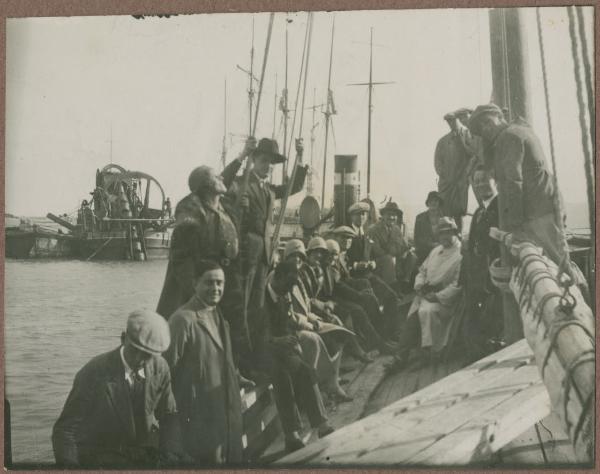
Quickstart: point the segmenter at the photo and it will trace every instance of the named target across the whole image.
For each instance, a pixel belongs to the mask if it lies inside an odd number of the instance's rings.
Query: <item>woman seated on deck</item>
[[[284,255],[284,261],[295,263],[299,273],[298,279],[291,292],[293,309],[300,326],[298,336],[304,359],[308,364],[316,370],[317,377],[323,391],[338,401],[348,401],[352,399],[341,387],[339,383],[339,372],[342,356],[343,346],[354,336],[331,311],[329,307],[316,299],[321,283],[321,277],[318,266],[310,265],[306,262],[307,255],[302,242],[295,239],[287,243]],[[320,312],[321,318],[315,312]]]
[[[451,326],[456,315],[455,306],[461,290],[458,284],[458,280],[462,258],[460,241],[457,236],[458,231],[455,223],[450,217],[442,217],[437,226],[438,241],[442,243],[434,248],[421,266],[417,275],[414,287],[416,294],[408,313],[407,320],[399,338],[399,352],[395,355],[394,360],[388,367],[389,372],[395,372],[403,369],[408,360],[410,349],[414,347],[420,338],[421,344],[421,354],[419,366],[426,365],[431,357],[437,356],[447,347]]]

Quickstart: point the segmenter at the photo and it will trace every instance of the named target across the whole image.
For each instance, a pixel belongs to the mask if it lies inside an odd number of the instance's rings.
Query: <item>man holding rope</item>
[[[262,315],[267,272],[274,252],[272,245],[274,226],[273,211],[276,200],[284,198],[289,184],[272,185],[267,178],[271,175],[273,165],[285,162],[287,158],[280,153],[277,141],[263,137],[249,156],[251,166],[247,186],[244,193],[244,179],[241,175],[234,180],[227,193],[231,200],[241,204],[243,218],[240,224],[240,234],[242,263],[241,267],[245,301],[248,318],[247,322],[251,345],[255,350],[260,347],[260,338],[263,326]],[[307,170],[306,166],[298,166],[295,175],[290,194],[295,194],[303,188]],[[236,173],[241,165],[241,161],[233,161],[223,174]],[[296,149],[299,164],[301,164],[303,149],[302,140],[296,140]]]

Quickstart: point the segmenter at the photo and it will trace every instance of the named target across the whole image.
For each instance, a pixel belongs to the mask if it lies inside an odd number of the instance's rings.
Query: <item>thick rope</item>
[[[582,7],[576,7],[576,9],[579,31],[579,36],[582,52],[582,61],[584,69],[584,75],[587,95],[588,113],[590,122],[591,140],[592,144],[595,144],[595,122],[594,99],[594,91],[592,83],[593,72],[590,64],[588,46],[586,37],[584,20]]]

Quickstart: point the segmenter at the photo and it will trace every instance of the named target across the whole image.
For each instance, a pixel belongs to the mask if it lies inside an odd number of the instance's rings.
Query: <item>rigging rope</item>
[[[584,68],[586,89],[588,102],[588,111],[590,123],[591,139],[592,144],[595,144],[595,114],[593,105],[594,101],[594,92],[592,82],[592,69],[590,63],[583,14],[583,7],[577,7],[576,10],[579,29],[579,34],[582,51],[582,60]]]
[[[590,229],[593,233],[595,225],[594,206],[595,201],[594,184],[594,170],[592,156],[592,152],[590,148],[590,141],[588,137],[588,130],[585,119],[585,112],[586,108],[584,102],[581,69],[577,47],[577,41],[575,27],[576,18],[573,12],[575,7],[567,7],[569,22],[569,30],[571,42],[571,48],[572,52],[579,110],[579,119],[581,131],[581,138],[584,155],[587,192]],[[585,61],[587,56],[586,54],[583,59]],[[593,115],[590,115],[591,122]]]
[[[504,105],[508,110],[508,115],[507,119],[510,121],[512,118],[512,111],[510,85],[509,63],[508,58],[507,32],[506,29],[506,9],[502,9],[502,34],[501,38],[503,59],[503,65],[504,93],[505,91],[504,98],[505,103]]]
[[[305,35],[302,56],[300,69],[297,90],[295,101],[293,118],[292,119],[292,126],[289,134],[291,138],[294,136],[294,132],[298,107],[298,100],[299,98],[302,80],[302,76],[304,69],[306,53],[311,19],[312,17],[309,11],[308,14]],[[288,158],[290,156],[292,145],[292,141],[291,139],[288,145],[288,149],[285,154]]]
[[[562,207],[559,199],[558,172],[556,162],[552,124],[547,73],[545,55],[540,7],[536,7],[536,13],[537,27],[541,61],[545,100],[547,121],[548,125],[551,159],[553,171],[553,182],[554,186],[553,205],[556,224],[563,236],[565,232],[563,221]],[[568,296],[572,297],[568,289],[573,282],[570,272],[571,263],[569,253],[565,251],[565,256],[561,262],[557,262],[559,265],[559,271],[557,277],[558,285],[564,288],[564,293],[561,299],[561,305],[564,309],[575,308]],[[569,279],[565,282],[561,277],[567,272]]]

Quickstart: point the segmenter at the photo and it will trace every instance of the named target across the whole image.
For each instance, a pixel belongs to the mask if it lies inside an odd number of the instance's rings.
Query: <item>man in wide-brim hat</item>
[[[409,282],[413,274],[416,258],[403,235],[402,224],[403,213],[395,202],[389,201],[380,209],[381,219],[368,230],[368,234],[373,242],[373,253],[377,266],[375,271],[385,282],[394,287],[400,283],[404,292],[409,290]]]
[[[256,346],[260,345],[262,326],[260,314],[264,301],[267,271],[272,258],[272,241],[275,222],[273,210],[276,200],[281,199],[287,194],[288,182],[281,185],[273,185],[268,181],[273,165],[287,160],[280,152],[277,142],[268,138],[262,138],[250,155],[250,169],[247,187],[243,176],[236,177],[227,194],[228,201],[236,204],[236,210],[241,218],[239,228],[241,244],[243,284],[243,293],[247,302],[248,322],[252,345]],[[299,166],[296,171],[294,181],[291,186],[290,195],[297,193],[303,188],[307,170],[306,166]],[[235,162],[224,169],[224,175],[235,175],[242,164]],[[296,152],[299,158],[299,163],[302,163],[303,144],[301,140],[296,140]]]

